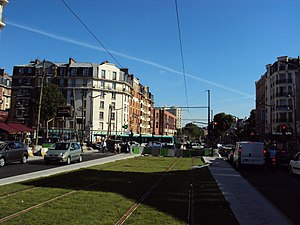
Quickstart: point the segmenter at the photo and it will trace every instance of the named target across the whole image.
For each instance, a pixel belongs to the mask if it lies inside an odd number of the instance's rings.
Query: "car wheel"
[[[72,164],[71,163],[71,157],[68,157],[66,163],[68,165]]]
[[[25,154],[20,161],[22,164],[28,163],[27,162],[27,158]]]
[[[4,166],[6,162],[4,158],[2,158],[4,157],[0,158],[0,167],[3,167]]]
[[[82,155],[80,155],[78,161],[78,162],[82,162],[83,158],[82,159]]]

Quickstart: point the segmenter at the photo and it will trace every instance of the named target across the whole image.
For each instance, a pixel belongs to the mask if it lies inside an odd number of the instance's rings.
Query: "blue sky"
[[[132,74],[139,78],[142,84],[149,87],[154,96],[156,106],[207,106],[207,90],[211,91],[211,108],[214,114],[222,112],[228,113],[241,118],[248,117],[251,111],[255,106],[255,83],[265,71],[265,65],[274,62],[278,56],[286,55],[292,57],[297,57],[300,52],[299,38],[300,0],[250,0],[178,0],[178,6],[186,76],[185,75],[188,99],[186,99],[184,78],[182,70],[176,15],[175,0],[95,0],[77,1],[65,0],[96,36],[114,56],[123,67],[127,67]],[[106,60],[117,64],[77,20],[60,0],[43,1],[33,0],[11,0],[4,10],[7,25],[0,33],[0,67],[11,75],[14,65],[25,64],[34,59],[44,59],[55,62],[66,62],[70,56],[79,62],[89,62],[100,63]],[[202,119],[207,118],[207,109],[191,109],[184,112],[184,123],[194,119]]]

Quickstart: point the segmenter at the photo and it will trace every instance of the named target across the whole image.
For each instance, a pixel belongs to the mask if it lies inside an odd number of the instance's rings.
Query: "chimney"
[[[120,70],[124,72],[124,73],[128,75],[129,69],[127,68],[121,68]]]
[[[73,58],[70,57],[69,60],[69,65],[71,65],[76,62]]]

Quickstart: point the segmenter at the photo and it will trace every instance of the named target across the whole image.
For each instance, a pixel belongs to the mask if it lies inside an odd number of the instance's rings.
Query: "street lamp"
[[[39,99],[37,120],[36,133],[35,145],[37,146],[38,145],[38,141],[40,126],[40,118],[41,114],[42,98],[43,90],[44,80],[46,75],[45,70],[45,60],[43,61],[42,76],[40,90],[40,94]]]

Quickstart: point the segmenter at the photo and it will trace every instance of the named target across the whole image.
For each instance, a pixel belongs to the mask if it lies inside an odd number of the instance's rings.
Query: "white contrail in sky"
[[[7,24],[21,29],[29,31],[58,40],[66,42],[85,47],[101,51],[106,52],[106,50],[100,47],[82,42],[66,37],[60,36],[43,31],[37,29],[22,25],[7,21],[6,22]],[[139,62],[158,68],[168,71],[172,73],[182,75],[182,72],[180,71],[175,70],[171,68],[151,61],[140,58],[139,58],[122,53],[111,50],[109,50],[112,54],[116,55]],[[222,89],[242,95],[248,98],[253,98],[253,96],[243,92],[228,87],[221,84],[204,79],[191,74],[186,73],[186,76],[199,81]]]

